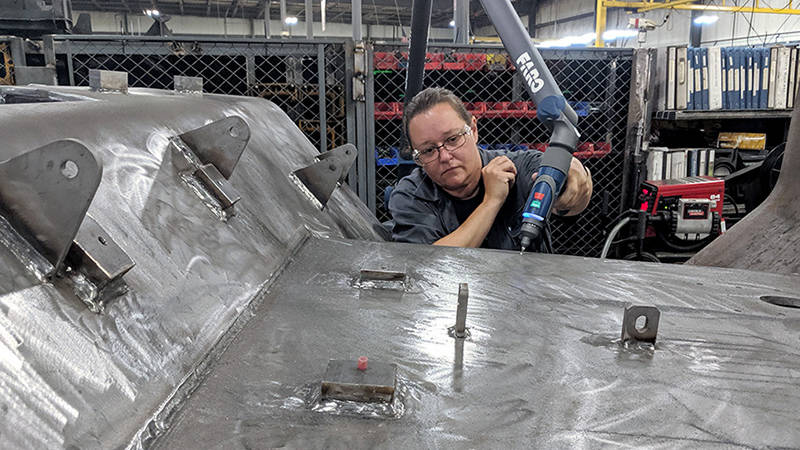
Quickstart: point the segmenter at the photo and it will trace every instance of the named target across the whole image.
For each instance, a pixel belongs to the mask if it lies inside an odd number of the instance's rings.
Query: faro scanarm
[[[481,0],[481,3],[499,35],[516,68],[525,80],[525,85],[537,108],[537,118],[552,132],[547,150],[543,156],[536,180],[523,211],[523,221],[521,233],[521,251],[531,248],[538,249],[552,208],[565,184],[573,153],[576,148],[579,136],[577,128],[577,114],[567,102],[539,53],[533,45],[531,40],[509,0]]]

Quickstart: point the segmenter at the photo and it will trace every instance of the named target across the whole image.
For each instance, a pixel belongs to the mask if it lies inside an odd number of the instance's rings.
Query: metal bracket
[[[242,198],[228,181],[245,149],[250,137],[250,129],[244,120],[237,116],[231,116],[175,137],[170,140],[174,164],[180,174],[200,197],[221,219],[225,220],[235,214],[233,207]]]
[[[52,276],[61,266],[84,218],[101,180],[102,166],[85,146],[76,140],[60,140],[30,151],[0,163],[0,222],[4,222],[1,230],[3,243],[42,281]]]
[[[128,90],[128,72],[113,71],[90,69],[89,72],[89,82],[91,91],[104,92],[115,92],[127,94]]]
[[[366,98],[366,86],[367,56],[366,47],[364,41],[359,41],[355,43],[353,55],[354,59],[353,90],[353,101],[360,102],[364,102]]]
[[[203,77],[192,77],[175,75],[174,78],[174,90],[176,94],[183,95],[203,95]]]
[[[458,300],[456,318],[456,324],[448,329],[449,335],[454,338],[463,339],[470,336],[469,330],[466,326],[466,321],[468,301],[469,292],[467,283],[459,283]]]
[[[305,188],[319,203],[320,209],[324,208],[336,187],[340,185],[346,178],[350,168],[356,160],[357,152],[356,147],[351,144],[346,144],[326,152],[319,154],[313,164],[293,172],[294,177],[300,182],[301,187]]]
[[[653,306],[627,305],[624,312],[622,327],[622,342],[634,341],[645,342],[655,344],[657,335],[660,316],[660,310]],[[637,327],[636,321],[641,317],[644,317],[644,323],[641,327]]]
[[[90,215],[86,215],[82,225],[67,256],[67,262],[84,272],[100,291],[110,283],[121,278],[126,273],[136,265],[130,258]]]

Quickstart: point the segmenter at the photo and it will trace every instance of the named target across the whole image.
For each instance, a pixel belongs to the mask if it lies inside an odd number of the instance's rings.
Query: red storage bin
[[[444,56],[442,63],[442,68],[446,70],[464,70],[464,63],[463,58],[460,58],[461,54],[455,53],[451,53]]]
[[[505,118],[509,116],[508,107],[511,102],[487,102],[484,117],[489,118]]]
[[[529,149],[536,150],[543,152],[545,152],[547,148],[548,144],[541,142],[537,142],[539,143],[525,144],[528,145]]]
[[[597,142],[595,144],[594,157],[601,158],[611,153],[611,144],[608,142]]]
[[[443,68],[443,64],[445,55],[440,53],[426,53],[426,57],[425,70],[439,70]],[[399,69],[407,69],[408,65],[409,52],[401,52],[398,64]]]
[[[442,68],[446,70],[461,70],[474,71],[483,69],[486,65],[486,54],[460,53],[452,53],[444,56],[442,64]]]
[[[464,70],[470,71],[474,71],[481,70],[486,66],[486,54],[480,53],[470,53],[466,54],[458,54],[464,61]]]
[[[525,103],[527,103],[527,108],[525,112],[525,117],[530,118],[536,118],[537,116],[537,109],[535,104],[532,100]]]
[[[583,142],[578,144],[576,150],[573,154],[574,158],[583,159],[591,158],[594,152],[594,143]]]
[[[398,107],[399,103],[394,102],[390,103],[380,102],[376,102],[374,106],[374,115],[376,120],[389,120],[396,119],[399,115],[399,111]]]
[[[507,117],[518,118],[522,118],[527,116],[528,112],[529,102],[520,101],[516,102],[511,102],[507,107],[508,113]]]
[[[398,70],[399,64],[397,57],[394,53],[390,52],[374,52],[374,68],[377,70]]]
[[[486,110],[486,104],[483,102],[475,102],[473,103],[465,103],[465,107],[469,113],[477,118],[483,118]]]
[[[599,142],[595,143],[589,142],[584,142],[579,144],[573,156],[579,159],[590,159],[588,158],[599,159],[611,153],[611,148],[610,143],[604,142]]]
[[[426,53],[426,57],[425,70],[439,70],[443,68],[444,59],[445,55],[440,53]]]

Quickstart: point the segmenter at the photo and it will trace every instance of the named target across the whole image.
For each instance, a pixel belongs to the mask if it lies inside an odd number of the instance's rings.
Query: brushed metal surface
[[[196,392],[161,425],[168,430],[155,448],[588,448],[618,446],[682,448],[793,447],[800,445],[800,418],[796,413],[800,387],[800,309],[780,307],[760,300],[761,295],[789,295],[800,291],[800,278],[739,270],[670,265],[498,251],[446,248],[421,245],[314,239],[304,246],[269,291],[255,316],[229,346]],[[354,360],[361,355],[398,366],[398,387],[405,410],[400,418],[338,414],[335,407],[319,408],[310,389],[324,377],[328,359]],[[620,329],[626,303],[655,304],[661,312],[658,341],[654,346],[620,346]],[[357,284],[361,268],[388,265],[400,259],[408,264],[406,288],[399,297],[384,289],[366,289]],[[459,283],[470,283],[469,339],[451,339],[447,330],[455,321]]]
[[[86,88],[35,88],[32,96],[75,101],[0,105],[0,160],[6,160],[59,139],[78,139],[104,165],[102,180],[88,212],[137,265],[124,276],[129,292],[107,304],[103,314],[94,314],[59,280],[43,285],[28,272],[5,247],[0,246],[0,381],[0,446],[16,448],[113,448],[129,444],[182,383],[198,371],[209,352],[238,319],[249,317],[248,309],[259,301],[262,290],[279,272],[303,235],[380,239],[378,222],[347,187],[336,189],[325,211],[320,211],[287,180],[290,173],[313,162],[318,152],[289,118],[272,103],[262,99],[214,95],[180,96],[164,90],[130,89],[127,95],[91,92]],[[243,117],[251,131],[250,141],[229,181],[242,196],[236,216],[223,223],[184,186],[172,164],[168,144],[170,138],[229,116]],[[24,88],[15,87],[16,99]]]

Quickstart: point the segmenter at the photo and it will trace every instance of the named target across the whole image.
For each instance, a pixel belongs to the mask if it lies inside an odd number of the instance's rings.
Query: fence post
[[[357,143],[355,117],[355,103],[353,99],[353,94],[352,83],[354,72],[354,49],[353,41],[348,39],[344,42],[345,64],[345,77],[344,81],[345,89],[346,134],[347,132],[346,141],[355,145]],[[357,164],[352,165],[348,178],[348,183],[353,190],[358,194],[358,182],[360,177]]]
[[[317,55],[318,79],[319,116],[319,126],[320,138],[319,149],[321,153],[326,151],[328,147],[327,140],[327,123],[326,88],[326,70],[325,47],[326,44],[319,44]]]
[[[245,58],[246,64],[246,81],[247,85],[246,94],[249,96],[257,96],[257,89],[255,89],[256,80],[255,73],[255,55],[248,53]]]
[[[632,207],[632,197],[636,191],[641,180],[640,171],[644,158],[642,146],[649,134],[652,113],[655,106],[655,71],[656,53],[655,49],[633,49],[633,55],[628,114],[626,132],[622,187],[622,209]]]
[[[375,148],[375,137],[374,92],[374,47],[370,44],[366,44],[366,70],[365,105],[366,139],[366,149],[367,183],[368,187],[367,194],[367,205],[374,215],[376,212],[376,171]]]
[[[73,61],[71,47],[71,42],[68,38],[64,43],[66,50],[66,54],[68,74],[70,86],[75,86],[74,75]]]

